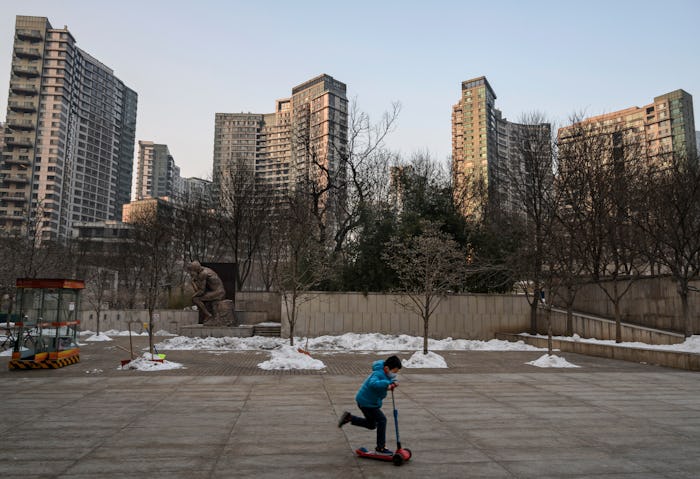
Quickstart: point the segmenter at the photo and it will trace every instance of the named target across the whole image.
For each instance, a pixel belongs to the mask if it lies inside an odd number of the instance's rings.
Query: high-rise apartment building
[[[5,133],[6,143],[0,162],[0,227],[6,231],[27,233],[29,224],[33,224],[42,239],[62,239],[70,236],[72,223],[78,221],[120,220],[123,205],[130,200],[137,101],[137,94],[116,77],[111,69],[78,47],[74,38],[67,28],[54,29],[45,17],[16,16],[16,21]]]
[[[234,176],[243,174],[252,175],[256,170],[256,163],[261,162],[260,157],[264,157],[263,133],[266,123],[262,120],[266,115],[250,113],[215,113],[215,133],[213,159],[213,193],[216,200],[221,201],[228,191],[234,188],[233,183]],[[288,175],[289,162],[285,164],[280,163],[280,169],[284,166]],[[267,121],[274,120],[274,115],[267,115],[271,118]]]
[[[519,194],[523,190],[522,185],[513,184],[522,177],[520,173],[524,167],[524,155],[523,141],[531,136],[549,139],[550,124],[520,124],[507,121],[495,106],[496,95],[485,76],[462,82],[462,91],[460,101],[452,107],[452,171],[455,200],[464,214],[470,216],[479,214],[478,202],[486,199],[495,207],[511,213],[522,209]],[[485,189],[486,198],[475,192],[482,185]]]
[[[183,181],[180,175],[180,168],[176,165],[173,157],[170,153],[167,144],[156,144],[151,141],[144,141],[140,140],[137,165],[136,200],[140,200],[148,198],[168,197],[174,199],[179,199],[183,193]]]
[[[317,162],[333,174],[342,174],[341,160],[347,153],[347,128],[348,116],[346,86],[325,73],[293,88],[291,98],[276,100],[274,113],[216,113],[215,125],[213,188],[215,197],[221,199],[227,188],[234,188],[236,175],[252,175],[256,182],[270,186],[279,195],[294,187],[301,179],[309,177],[312,163]]]
[[[610,137],[611,146],[615,135],[619,136],[626,148],[633,148],[647,159],[662,161],[669,155],[676,155],[694,160],[697,158],[697,148],[692,95],[680,89],[653,98],[653,103],[640,107],[633,107],[585,119],[574,124],[559,129],[558,134],[560,144],[569,146],[591,135],[605,135]]]

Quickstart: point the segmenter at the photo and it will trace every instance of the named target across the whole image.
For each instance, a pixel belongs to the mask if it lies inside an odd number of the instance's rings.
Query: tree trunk
[[[425,305],[424,316],[423,318],[424,322],[424,331],[423,350],[423,354],[426,355],[428,354],[428,345],[429,323],[429,309],[430,301],[428,300]]]
[[[689,337],[693,335],[693,328],[692,328],[690,312],[688,297],[688,292],[687,287],[685,288],[679,289],[679,294],[681,298],[683,324],[685,337]]]
[[[553,347],[552,332],[551,311],[551,307],[548,306],[546,309],[547,326],[548,342],[548,355],[551,356],[552,354]]]
[[[535,297],[530,305],[530,333],[534,335],[537,334],[537,316],[538,304],[539,298],[536,296]],[[539,295],[539,291],[535,291],[535,295],[538,295]]]
[[[290,327],[290,346],[294,346],[294,333],[296,318],[296,294],[293,294],[292,301],[292,307],[291,314],[289,310],[287,311],[288,319]]]
[[[148,308],[149,319],[148,328],[149,348],[149,352],[151,355],[151,359],[153,359],[154,348],[153,347],[153,321],[154,309],[151,307]]]
[[[423,354],[428,354],[428,330],[429,320],[426,318],[424,318],[424,331],[423,350]]]
[[[621,317],[619,301],[615,301],[614,304],[615,326],[615,339],[616,343],[622,343],[621,324]]]
[[[566,336],[573,336],[573,299],[572,288],[568,288],[567,300],[566,323]]]

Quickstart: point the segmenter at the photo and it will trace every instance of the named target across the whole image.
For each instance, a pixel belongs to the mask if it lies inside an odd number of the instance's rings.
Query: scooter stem
[[[391,391],[392,399],[393,413],[395,425],[395,429],[397,446],[397,450],[402,449],[400,440],[398,422],[398,410],[396,409],[393,388]]]

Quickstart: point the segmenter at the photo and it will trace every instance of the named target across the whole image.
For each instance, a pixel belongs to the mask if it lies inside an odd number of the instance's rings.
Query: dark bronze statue
[[[187,270],[191,277],[194,290],[192,301],[203,314],[205,318],[205,322],[214,317],[215,313],[208,309],[205,303],[208,303],[225,300],[226,294],[223,283],[217,274],[211,269],[203,266],[197,261],[193,261],[187,266]]]

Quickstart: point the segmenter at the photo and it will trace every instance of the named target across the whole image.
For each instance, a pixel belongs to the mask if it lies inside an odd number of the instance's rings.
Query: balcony
[[[21,83],[11,83],[10,88],[13,93],[24,95],[35,95],[39,93],[39,89],[36,85]]]
[[[3,182],[8,183],[27,184],[29,180],[27,175],[25,174],[5,174],[3,178]]]
[[[34,121],[27,119],[20,119],[9,117],[7,120],[6,126],[13,130],[30,131],[35,129]]]
[[[6,137],[6,146],[12,147],[23,148],[31,148],[35,145],[32,140],[28,138],[22,138]]]
[[[4,162],[4,163],[8,165],[17,165],[27,167],[29,167],[30,163],[30,160],[26,159],[20,159],[20,158],[7,155],[6,155],[2,158]],[[1,187],[0,191],[2,191]]]
[[[37,109],[36,105],[32,102],[27,102],[11,101],[7,103],[10,109],[10,110],[23,113],[36,113]]]
[[[24,65],[15,65],[13,68],[13,72],[16,76],[30,78],[35,78],[39,76],[40,72],[38,68]]]
[[[14,51],[15,51],[15,55],[19,58],[30,59],[40,59],[42,56],[41,51],[37,48],[16,47]]]
[[[14,195],[0,196],[0,202],[18,204],[27,202],[27,196],[23,193],[15,193]]]
[[[20,223],[25,222],[27,218],[24,216],[15,216],[15,215],[8,212],[0,211],[0,220],[11,221]]]
[[[23,29],[18,29],[16,32],[17,38],[21,40],[36,41],[40,41],[43,39],[41,31],[37,30]]]

